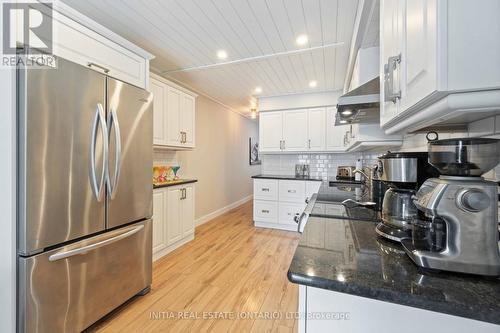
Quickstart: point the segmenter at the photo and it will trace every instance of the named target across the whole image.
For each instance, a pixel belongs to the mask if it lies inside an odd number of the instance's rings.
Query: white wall
[[[251,176],[260,173],[260,165],[254,166],[249,166],[249,137],[258,138],[258,122],[244,117],[203,96],[199,96],[196,101],[196,148],[192,151],[155,151],[154,156],[155,165],[162,164],[172,165],[176,164],[180,165],[179,175],[183,178],[195,178],[199,180],[196,184],[195,211],[195,218],[200,221],[211,216],[236,202],[249,198],[253,192]]]

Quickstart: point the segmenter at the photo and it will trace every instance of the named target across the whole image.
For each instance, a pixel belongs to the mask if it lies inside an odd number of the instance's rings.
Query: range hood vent
[[[376,77],[355,89],[341,96],[338,101],[336,118],[335,123],[336,126],[340,125],[356,123],[379,123],[380,119],[380,88],[379,77]]]

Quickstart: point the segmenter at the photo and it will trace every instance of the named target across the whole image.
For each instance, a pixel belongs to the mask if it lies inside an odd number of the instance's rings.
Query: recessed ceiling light
[[[345,116],[349,116],[352,115],[353,111],[352,113],[352,110],[345,110],[340,113]]]
[[[307,44],[308,42],[308,36],[306,34],[302,34],[298,36],[297,35],[296,41],[297,45],[301,46]]]
[[[317,86],[317,81],[314,80],[309,82],[309,87],[314,88]]]
[[[258,94],[262,93],[263,89],[262,91],[262,88],[259,86],[255,88],[254,91],[257,95]]]
[[[217,57],[222,60],[223,60],[227,59],[228,55],[226,51],[224,50],[219,50],[217,53]]]

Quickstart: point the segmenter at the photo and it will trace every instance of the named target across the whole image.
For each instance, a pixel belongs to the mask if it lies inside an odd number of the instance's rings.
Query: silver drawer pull
[[[262,210],[262,213],[269,213],[269,210]]]
[[[98,64],[92,62],[88,62],[87,66],[91,68],[94,67],[101,69],[104,73],[108,74],[110,70],[109,69]]]
[[[262,188],[262,191],[264,192],[268,192],[271,190],[268,188]]]
[[[288,190],[288,193],[296,193],[296,190]]]
[[[126,229],[127,231],[116,236],[102,241],[78,248],[74,249],[64,252],[58,252],[54,254],[49,257],[49,261],[55,261],[71,257],[77,255],[85,254],[89,251],[105,246],[131,236],[142,230],[144,227],[144,225],[140,225],[132,228]]]

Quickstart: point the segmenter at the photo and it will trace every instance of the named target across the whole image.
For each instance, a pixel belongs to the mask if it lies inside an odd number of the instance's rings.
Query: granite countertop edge
[[[250,178],[257,179],[269,179],[290,180],[311,181],[317,181],[322,182],[323,180],[322,178],[312,177],[296,177],[292,175],[267,175],[262,174],[258,175],[255,175]]]
[[[153,185],[153,189],[155,189],[169,187],[183,185],[193,183],[195,183],[199,181],[196,179],[183,179],[183,180],[175,182],[170,183],[166,183],[158,185]]]
[[[294,273],[289,270],[287,273],[288,280],[293,283],[347,294],[396,304],[456,316],[490,323],[500,325],[500,318],[497,310],[493,309],[485,313],[483,308],[479,309],[473,308],[467,308],[451,304],[447,302],[437,302],[427,299],[421,295],[409,295],[387,289],[381,289],[357,285],[352,283],[345,283],[317,277],[312,278],[301,274]]]

